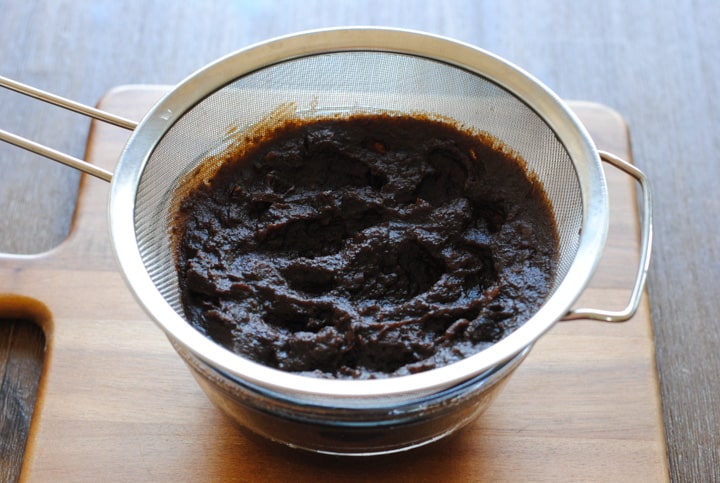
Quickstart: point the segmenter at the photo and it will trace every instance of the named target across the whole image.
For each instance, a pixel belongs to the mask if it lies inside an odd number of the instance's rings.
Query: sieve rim
[[[108,210],[110,233],[116,258],[126,282],[142,307],[173,342],[185,348],[209,365],[240,379],[270,390],[291,393],[293,397],[313,400],[390,397],[404,399],[432,393],[453,386],[504,363],[530,346],[565,315],[583,291],[596,268],[604,248],[609,222],[609,208],[606,183],[597,149],[583,125],[571,110],[555,93],[527,72],[494,54],[466,43],[440,36],[412,30],[376,27],[343,27],[302,32],[265,41],[227,55],[193,73],[160,100],[141,121],[129,139],[120,157],[111,186]],[[261,365],[217,345],[195,329],[170,306],[152,282],[142,260],[135,231],[135,199],[144,168],[160,140],[181,117],[205,97],[242,76],[276,63],[312,55],[359,50],[406,54],[439,61],[484,77],[513,94],[537,114],[553,131],[572,159],[581,188],[583,209],[582,226],[577,252],[564,278],[542,307],[525,323],[499,342],[461,361],[418,374],[374,380],[345,380],[323,379],[289,373]]]

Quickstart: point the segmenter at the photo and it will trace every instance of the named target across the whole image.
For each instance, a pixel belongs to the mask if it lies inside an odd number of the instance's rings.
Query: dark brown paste
[[[346,118],[284,122],[228,160],[209,179],[201,181],[182,201],[175,231],[182,302],[188,321],[217,343],[267,366],[318,377],[369,378],[411,374],[452,363],[473,354],[506,336],[537,310],[549,292],[557,258],[557,237],[553,215],[541,185],[526,174],[523,161],[488,135],[470,133],[444,122],[418,117],[381,115],[362,115]]]

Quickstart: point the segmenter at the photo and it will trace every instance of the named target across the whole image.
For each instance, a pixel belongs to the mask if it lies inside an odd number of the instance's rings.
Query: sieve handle
[[[92,118],[97,120],[130,130],[134,130],[137,126],[136,122],[105,112],[18,82],[0,75],[0,86],[45,102]],[[113,173],[80,159],[11,133],[0,129],[0,140],[66,165],[106,181],[111,181]]]
[[[637,311],[645,284],[650,259],[652,239],[652,197],[649,183],[644,173],[633,165],[607,152],[599,151],[600,158],[604,161],[632,176],[640,185],[642,192],[641,244],[639,264],[634,285],[627,306],[621,311],[609,311],[584,308],[572,309],[564,316],[562,320],[590,319],[611,322],[624,322],[631,318]]]

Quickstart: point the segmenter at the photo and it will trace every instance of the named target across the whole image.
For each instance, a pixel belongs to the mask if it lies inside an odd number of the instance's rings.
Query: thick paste
[[[488,135],[471,133],[445,122],[419,117],[382,115],[360,115],[347,118],[287,121],[224,162],[211,178],[200,182],[181,202],[175,233],[181,299],[188,321],[216,342],[259,363],[283,370],[321,377],[370,378],[412,374],[458,361],[496,342],[527,320],[540,306],[550,290],[557,259],[557,236],[553,215],[541,185],[526,174],[523,161]]]

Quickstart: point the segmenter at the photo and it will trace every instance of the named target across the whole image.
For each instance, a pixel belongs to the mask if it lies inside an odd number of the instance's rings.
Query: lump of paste
[[[557,235],[552,211],[540,183],[526,174],[523,161],[488,135],[468,132],[445,122],[421,117],[371,114],[332,119],[287,121],[228,158],[210,179],[202,180],[182,200],[174,231],[181,298],[188,322],[220,345],[267,366],[312,376],[362,379],[412,374],[458,361],[498,341],[528,319],[539,308],[550,290],[557,259]]]

